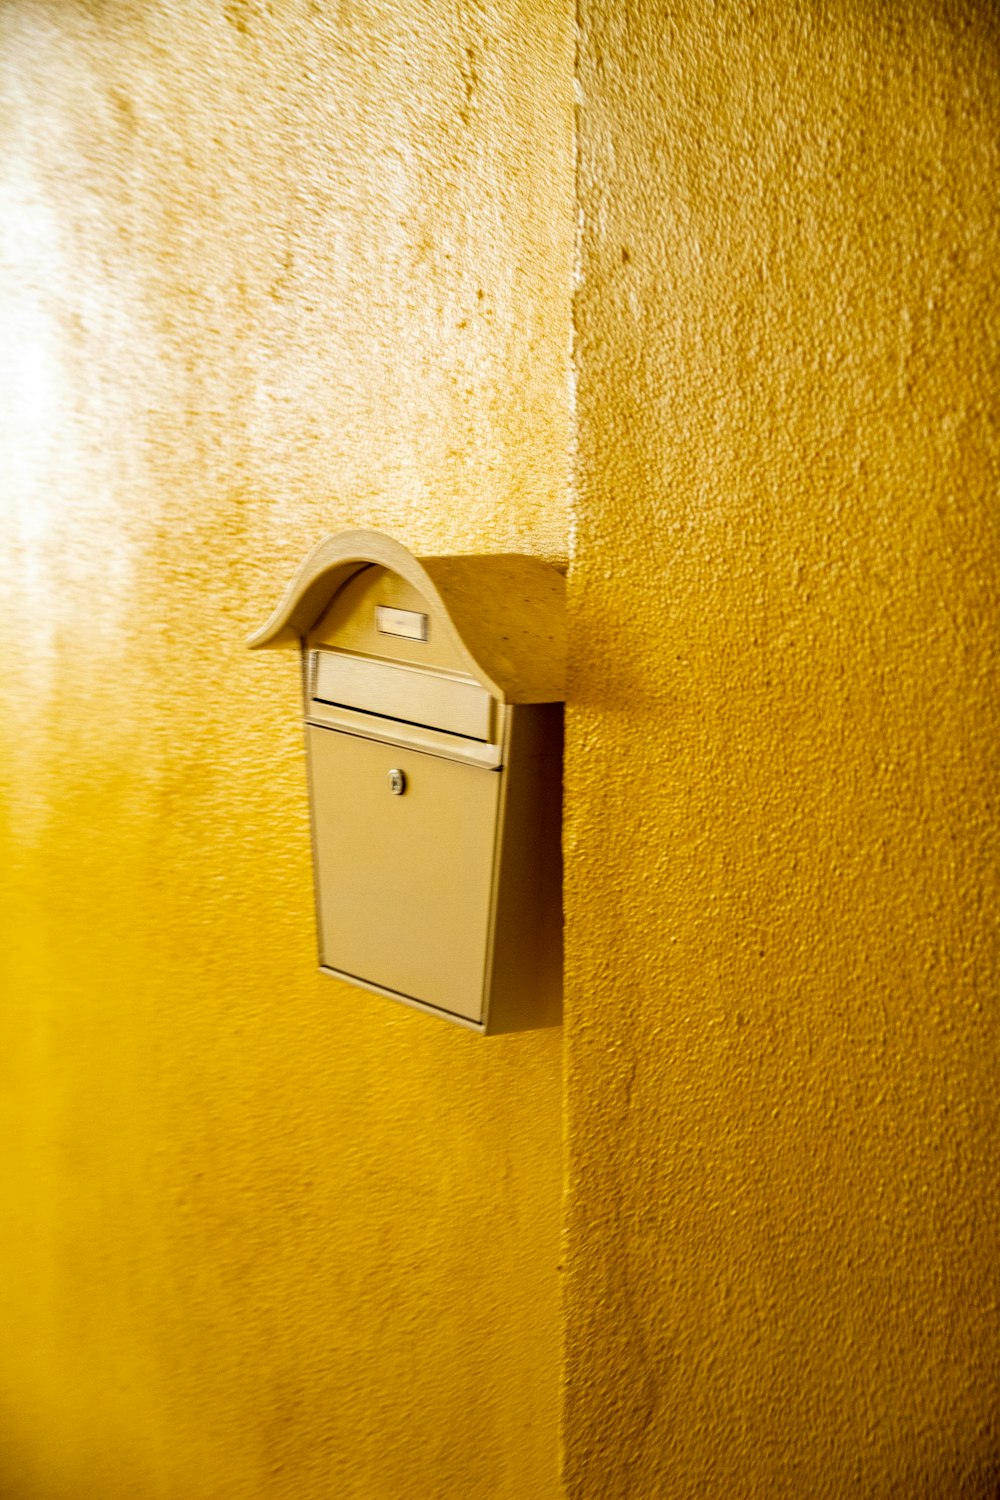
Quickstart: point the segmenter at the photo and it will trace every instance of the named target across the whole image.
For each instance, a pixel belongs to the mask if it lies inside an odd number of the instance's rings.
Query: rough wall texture
[[[483,1041],[315,977],[296,679],[292,658],[247,658],[241,644],[317,537],[351,524],[384,527],[418,550],[516,547],[559,558],[567,530],[572,26],[565,4],[349,3],[104,4],[11,0],[2,8],[2,276],[4,877],[0,1059],[0,1491],[6,1500],[430,1500],[528,1500],[556,1495],[558,1034]],[[564,1444],[570,1500],[706,1497],[987,1497],[1000,1478],[996,1099],[996,420],[1000,44],[988,2],[585,3],[580,53],[579,473],[568,770],[567,1280]]]
[[[988,3],[636,3],[584,0],[580,132],[584,247],[578,319],[580,509],[572,588],[575,661],[568,749],[568,1130],[567,1479],[573,1497],[992,1497],[1000,1480],[997,1130],[997,568],[1000,51],[995,7]]]
[[[275,1500],[549,1496],[556,1490],[560,1033],[484,1041],[316,975],[296,662],[243,652],[305,551],[326,533],[357,524],[386,528],[418,551],[517,548],[557,559],[566,550],[572,237],[572,25],[567,6],[388,3],[86,3],[10,0],[2,7],[2,505],[4,870],[0,1060],[0,1491],[6,1500]]]

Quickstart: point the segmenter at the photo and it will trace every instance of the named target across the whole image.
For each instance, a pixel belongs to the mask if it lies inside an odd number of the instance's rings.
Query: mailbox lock
[[[388,776],[389,789],[393,795],[402,795],[406,789],[406,777],[404,772],[400,769],[396,768],[389,771]]]

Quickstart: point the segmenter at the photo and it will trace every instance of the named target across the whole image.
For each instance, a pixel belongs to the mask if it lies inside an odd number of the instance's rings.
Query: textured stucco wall
[[[0,1491],[6,1500],[266,1500],[545,1497],[556,1492],[560,1032],[487,1042],[316,975],[296,660],[243,651],[305,551],[326,533],[357,524],[388,529],[416,550],[521,549],[557,559],[566,551],[569,432],[568,354],[572,252],[572,23],[565,4],[273,3],[112,4],[8,0],[0,12],[3,336],[0,340],[3,843],[0,1046]]]
[[[0,12],[3,97],[0,381],[4,934],[0,952],[0,1491],[6,1500],[530,1499],[555,1495],[560,1036],[483,1041],[316,977],[294,662],[246,656],[241,643],[316,537],[348,525],[383,526],[417,549],[518,547],[557,559],[567,542],[569,288],[573,230],[572,19],[564,4],[97,4],[9,0]],[[996,774],[997,184],[1000,57],[993,6],[936,3],[584,3],[579,57],[582,280],[576,307],[579,414],[568,757],[567,1264],[564,1444],[570,1498],[988,1496],[997,1484]]]
[[[579,129],[584,242],[578,305],[580,500],[572,583],[574,664],[568,746],[568,1248],[566,1449],[571,1500],[599,1497],[987,1497],[1000,1483],[997,1128],[997,624],[1000,49],[994,5],[923,0],[675,4],[584,0]]]

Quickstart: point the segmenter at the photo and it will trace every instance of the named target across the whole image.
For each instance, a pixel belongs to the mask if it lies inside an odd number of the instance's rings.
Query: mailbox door
[[[482,1021],[493,892],[494,848],[501,773],[311,724],[307,726],[313,807],[320,955],[322,966],[476,1022]],[[400,795],[392,789],[402,772],[404,790]]]

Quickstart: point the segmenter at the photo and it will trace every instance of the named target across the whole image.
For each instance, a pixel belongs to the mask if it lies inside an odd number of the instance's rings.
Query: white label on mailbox
[[[378,632],[424,642],[428,641],[428,615],[419,612],[404,610],[378,604],[376,608],[376,621]]]

